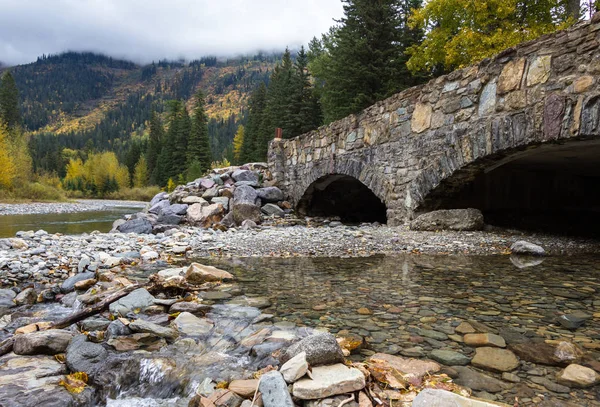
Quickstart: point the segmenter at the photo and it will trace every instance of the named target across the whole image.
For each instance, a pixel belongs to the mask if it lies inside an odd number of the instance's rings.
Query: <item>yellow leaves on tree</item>
[[[133,187],[140,188],[146,186],[149,178],[147,162],[145,157],[146,156],[142,155],[136,164],[134,169],[133,182]]]
[[[9,137],[8,130],[4,124],[0,122],[0,188],[8,188],[12,187],[15,174],[15,167],[14,163],[10,154],[10,142]]]
[[[82,190],[93,188],[96,192],[101,194],[116,191],[130,186],[129,172],[126,166],[119,163],[119,162],[114,152],[105,152],[101,153],[91,153],[85,162],[78,158],[71,158],[66,168],[67,173],[63,183],[67,189]]]
[[[234,157],[236,164],[240,160],[243,142],[244,141],[245,129],[243,125],[240,125],[233,140],[233,147]]]
[[[421,8],[413,11],[410,21],[411,27],[424,29],[426,34],[423,42],[410,48],[407,52],[411,56],[406,66],[412,71],[433,71],[441,66],[446,70],[464,67],[496,54],[519,43],[533,39],[543,34],[564,28],[573,22],[566,12],[560,0],[535,0],[525,3],[519,0],[430,0]]]

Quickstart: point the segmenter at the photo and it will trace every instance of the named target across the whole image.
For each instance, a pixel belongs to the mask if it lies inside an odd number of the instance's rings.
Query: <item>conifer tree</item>
[[[158,170],[157,165],[163,142],[164,136],[164,128],[157,113],[153,110],[151,114],[150,127],[150,131],[148,147],[146,153],[146,157],[148,169],[150,176],[150,184],[157,184],[159,179],[161,179],[161,175]]]
[[[415,78],[411,76],[406,67],[406,49],[421,35],[419,29],[412,33],[406,22],[408,14],[406,10],[420,5],[420,0],[344,0],[344,17],[338,21],[339,26],[330,31],[322,43],[323,51],[319,57],[322,60],[312,64],[315,76],[324,84],[322,90],[322,102],[326,123],[359,111],[386,97],[415,84]]]
[[[6,72],[0,79],[0,118],[10,129],[21,125],[21,121],[19,106],[19,93],[14,78],[10,72]]]
[[[245,163],[255,161],[257,161],[257,153],[259,133],[265,116],[266,98],[267,89],[265,84],[261,82],[257,88],[253,92],[249,101],[248,112],[248,120],[246,125],[244,138],[241,149],[240,156],[240,160]]]
[[[173,141],[172,168],[171,176],[176,177],[185,173],[187,166],[188,148],[188,144],[191,128],[191,121],[187,109],[184,104],[180,102],[179,114],[175,120],[178,121],[174,135]]]
[[[234,164],[240,164],[241,154],[245,136],[245,129],[243,125],[239,125],[238,129],[235,136],[233,140],[233,152]]]
[[[195,162],[199,163],[202,172],[209,170],[212,156],[208,132],[208,118],[205,112],[204,102],[204,96],[202,92],[198,92],[196,95],[196,103],[194,108],[190,134],[189,137],[187,149],[187,163],[188,169]]]

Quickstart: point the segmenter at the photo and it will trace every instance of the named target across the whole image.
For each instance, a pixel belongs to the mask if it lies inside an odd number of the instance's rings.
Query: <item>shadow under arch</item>
[[[364,184],[356,178],[348,175],[335,173],[322,176],[310,184],[298,202],[297,209],[299,214],[306,216],[338,217],[345,223],[378,222],[383,224],[387,222],[387,209],[385,203],[372,191]]]
[[[428,191],[414,191],[420,194],[418,203],[414,209],[415,214],[438,209],[478,208],[483,212],[486,223],[492,225],[545,232],[584,236],[599,237],[600,217],[600,138],[583,138],[564,142],[532,145],[525,148],[513,149],[473,162],[457,170],[437,183]],[[439,179],[439,175],[425,172],[421,176],[427,179]]]

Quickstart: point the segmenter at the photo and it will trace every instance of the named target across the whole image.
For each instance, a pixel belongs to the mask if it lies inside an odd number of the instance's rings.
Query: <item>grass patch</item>
[[[40,202],[62,202],[67,201],[64,191],[51,185],[47,185],[37,182],[33,182],[31,183],[27,183],[9,190],[1,189],[0,192],[0,201],[6,203],[17,203]]]

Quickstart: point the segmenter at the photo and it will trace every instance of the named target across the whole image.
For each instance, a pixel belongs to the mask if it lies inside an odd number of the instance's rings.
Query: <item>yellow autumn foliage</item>
[[[420,28],[426,32],[424,40],[408,49],[409,59],[407,66],[412,72],[425,71],[431,72],[441,66],[446,70],[464,67],[496,54],[519,43],[533,39],[541,35],[565,28],[575,21],[566,16],[560,0],[549,0],[545,2],[533,2],[524,10],[519,0],[431,0],[426,2],[422,8],[414,10],[409,22],[412,28]]]

